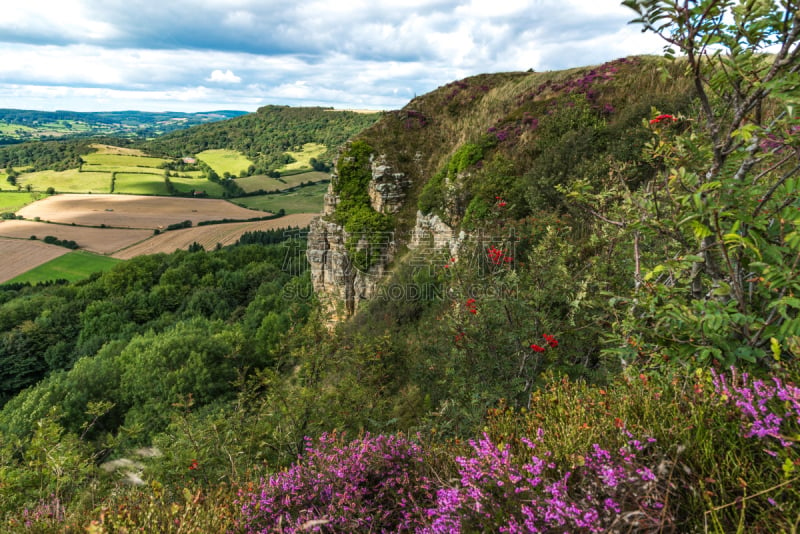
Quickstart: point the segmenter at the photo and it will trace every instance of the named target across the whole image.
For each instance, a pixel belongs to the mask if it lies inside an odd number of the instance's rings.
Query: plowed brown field
[[[53,236],[59,239],[75,241],[81,249],[100,254],[109,254],[144,240],[153,235],[152,230],[142,229],[133,229],[91,228],[21,220],[9,220],[0,222],[0,237],[22,238],[27,239],[34,234],[40,240],[47,236]]]
[[[69,249],[36,241],[2,238],[0,236],[0,283],[7,281],[36,267],[69,252]]]
[[[29,219],[38,217],[42,220],[69,224],[74,223],[85,226],[111,226],[121,228],[163,228],[169,225],[189,220],[194,224],[200,221],[224,219],[246,219],[268,215],[263,212],[243,208],[223,200],[131,195],[97,194],[70,194],[68,195],[54,195],[20,209],[17,214]]]
[[[129,259],[140,255],[160,253],[171,253],[178,249],[188,249],[192,243],[197,242],[208,250],[213,249],[219,242],[224,246],[236,242],[243,233],[254,231],[262,231],[280,228],[307,226],[318,214],[307,213],[288,215],[274,220],[264,221],[222,224],[196,227],[166,232],[111,255],[119,259]]]

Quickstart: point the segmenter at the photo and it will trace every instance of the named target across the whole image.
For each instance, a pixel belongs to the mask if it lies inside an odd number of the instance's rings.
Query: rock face
[[[432,251],[447,250],[451,256],[457,256],[459,247],[466,237],[466,235],[462,230],[457,236],[452,228],[445,223],[435,214],[424,215],[419,211],[417,211],[416,218],[416,223],[408,244],[409,249],[414,250],[428,249]]]
[[[334,184],[336,179],[336,175],[334,173],[331,177],[331,181],[328,186],[328,190],[324,196],[323,212],[323,216],[327,217],[333,215],[334,212],[338,203],[338,197],[334,191]]]
[[[312,221],[308,235],[307,258],[310,264],[311,280],[315,292],[335,317],[352,315],[360,303],[373,297],[384,274],[396,251],[393,233],[371,239],[371,244],[364,239],[348,248],[372,257],[368,267],[359,264],[350,257],[347,244],[351,237],[341,226],[326,219],[334,215],[339,201],[334,189],[338,176],[334,173],[324,199],[323,216]],[[371,177],[368,188],[371,207],[378,212],[391,214],[400,210],[410,182],[403,173],[394,171],[384,155],[370,157]]]
[[[393,168],[387,163],[385,154],[372,158],[371,165],[372,178],[369,183],[368,190],[372,208],[377,212],[388,213],[395,213],[399,211],[405,198],[407,186],[411,183],[402,172],[393,172]]]
[[[314,220],[310,225],[306,254],[310,265],[311,279],[315,294],[331,314],[333,323],[355,313],[360,303],[377,296],[382,279],[387,273],[387,267],[396,253],[398,239],[391,233],[353,243],[353,237],[341,226],[333,221],[339,200],[335,191],[338,175],[335,171],[325,197],[322,217]],[[397,213],[402,207],[411,181],[404,173],[396,171],[384,155],[370,156],[371,177],[367,187],[371,207],[377,212],[389,214]],[[410,236],[402,236],[409,249],[422,256],[444,252],[457,257],[459,248],[465,237],[464,231],[458,234],[437,215],[427,215],[417,212],[415,226]],[[459,198],[457,191],[450,194],[448,198]],[[365,265],[363,259],[364,255],[372,257]],[[414,160],[416,164],[421,157],[418,153]],[[450,189],[458,189],[452,183]]]
[[[346,245],[350,236],[340,225],[318,218],[311,221],[307,245],[307,257],[310,264],[311,279],[314,291],[335,319],[352,315],[360,303],[375,295],[379,284],[386,271],[386,266],[391,260],[396,245],[389,234],[385,242],[377,246],[360,241],[355,247],[358,251],[377,254],[377,257],[368,268],[362,268],[350,258]]]

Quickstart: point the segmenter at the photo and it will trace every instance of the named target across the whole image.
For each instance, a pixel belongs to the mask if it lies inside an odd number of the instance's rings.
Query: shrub
[[[442,488],[437,493],[437,506],[426,513],[432,519],[432,525],[421,530],[425,533],[472,532],[599,532],[623,528],[651,529],[664,526],[660,511],[664,506],[659,497],[655,474],[637,461],[636,453],[644,448],[637,440],[630,440],[629,446],[613,453],[595,444],[579,467],[559,475],[550,450],[521,461],[514,457],[510,447],[493,443],[485,434],[479,441],[469,441],[474,453],[470,457],[458,457],[460,484],[451,488]],[[522,438],[532,452],[537,449],[537,442]],[[540,429],[537,434],[539,442],[544,431]]]
[[[350,532],[393,532],[418,528],[425,516],[425,509],[434,503],[434,483],[426,473],[430,455],[418,445],[401,436],[372,436],[368,434],[343,446],[336,435],[322,434],[316,447],[309,441],[306,446],[306,454],[302,461],[262,482],[255,492],[241,492],[239,497],[242,508],[242,518],[240,526],[245,533],[266,532],[278,529],[286,533],[301,532],[313,528],[327,531]]]

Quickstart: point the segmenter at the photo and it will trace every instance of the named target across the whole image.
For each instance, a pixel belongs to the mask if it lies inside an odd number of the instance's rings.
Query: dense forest
[[[112,142],[124,146],[125,140],[113,138],[95,138],[55,141],[38,141],[0,147],[0,166],[11,176],[18,174],[14,167],[24,167],[34,171],[50,169],[58,171],[80,167],[81,161],[81,156],[90,153],[96,150],[90,146],[95,143]]]
[[[795,113],[800,70],[800,11],[796,2],[758,4],[702,0],[683,10],[667,2],[630,0],[640,25],[667,38],[677,57],[635,57],[560,72],[487,74],[456,81],[391,112],[349,142],[336,162],[335,211],[327,216],[324,235],[257,235],[249,235],[236,247],[137,258],[78,284],[0,287],[0,518],[8,531],[89,532],[796,532],[800,518],[800,366],[800,233],[800,123]],[[343,313],[340,293],[311,290],[321,280],[307,266],[320,242],[335,243],[346,275],[322,281],[342,285],[353,271],[382,273],[376,292]],[[393,209],[376,209],[373,165],[379,157],[391,169]],[[452,228],[457,244],[414,241],[411,230],[434,222]],[[206,133],[238,130],[215,124],[199,127]]]

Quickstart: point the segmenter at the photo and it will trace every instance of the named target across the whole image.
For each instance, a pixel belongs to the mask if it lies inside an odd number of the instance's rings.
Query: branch
[[[596,211],[587,205],[583,203],[578,203],[577,206],[583,209],[595,217],[607,223],[618,227],[623,228],[627,227],[627,223],[619,221],[615,221],[608,218]]]

